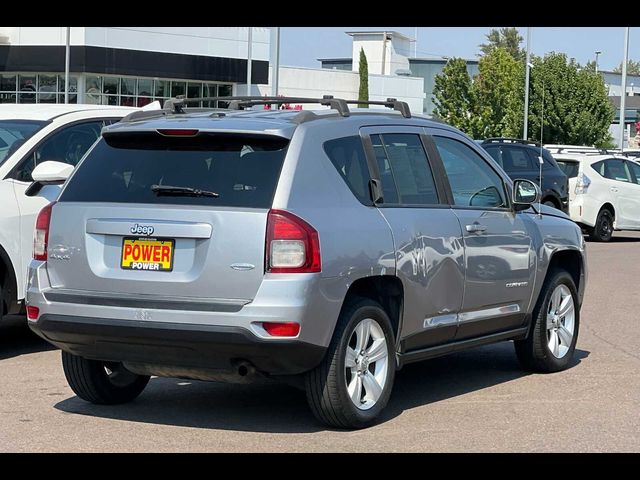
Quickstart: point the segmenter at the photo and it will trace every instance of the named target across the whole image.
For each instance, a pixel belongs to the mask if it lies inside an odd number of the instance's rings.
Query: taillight
[[[308,273],[321,271],[321,263],[320,246],[318,233],[313,227],[303,220],[290,212],[279,210],[270,210],[268,216],[266,242],[266,260],[265,271],[273,273]]]
[[[37,260],[47,261],[47,249],[48,243],[50,222],[52,209],[56,202],[54,201],[43,208],[38,215],[36,222],[34,234],[33,258]]]
[[[292,322],[284,322],[280,323],[272,322],[263,322],[262,325],[264,329],[268,334],[272,336],[283,337],[293,337],[297,336],[300,330],[300,324]]]
[[[588,188],[591,184],[591,180],[581,171],[577,176],[575,190],[575,194],[583,194],[587,193]]]
[[[37,320],[40,312],[38,307],[32,306],[28,306],[26,307],[27,313],[27,318],[30,320]]]

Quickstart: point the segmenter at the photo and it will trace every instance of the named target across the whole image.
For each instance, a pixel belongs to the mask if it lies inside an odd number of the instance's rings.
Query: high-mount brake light
[[[192,137],[198,135],[199,131],[198,129],[157,129],[158,133],[164,136],[175,137]]]

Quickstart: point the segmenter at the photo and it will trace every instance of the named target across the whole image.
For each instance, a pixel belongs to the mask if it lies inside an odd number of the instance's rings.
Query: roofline
[[[350,31],[344,32],[348,35],[353,37],[355,35],[382,35],[385,33],[388,35],[394,36],[406,39],[410,41],[415,41],[415,39],[398,31],[392,30],[385,31],[384,29],[379,31]]]

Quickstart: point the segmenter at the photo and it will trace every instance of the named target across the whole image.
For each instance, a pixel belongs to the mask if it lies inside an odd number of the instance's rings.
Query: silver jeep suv
[[[334,427],[359,428],[372,424],[389,401],[396,371],[406,364],[493,342],[513,340],[517,356],[525,368],[545,373],[570,367],[579,329],[579,313],[586,281],[585,246],[580,228],[559,210],[539,205],[539,188],[528,180],[511,180],[482,148],[456,129],[423,117],[412,116],[404,102],[373,102],[390,110],[349,109],[347,101],[326,97],[322,99],[226,97],[230,108],[205,111],[184,108],[185,99],[168,101],[163,112],[133,113],[121,122],[103,129],[102,138],[89,150],[55,202],[43,209],[37,220],[27,296],[29,327],[60,349],[66,378],[77,396],[97,404],[116,404],[136,399],[152,375],[244,383],[260,378],[277,379],[304,387],[312,412],[323,422]],[[316,102],[331,108],[299,111],[249,109],[254,105]]]

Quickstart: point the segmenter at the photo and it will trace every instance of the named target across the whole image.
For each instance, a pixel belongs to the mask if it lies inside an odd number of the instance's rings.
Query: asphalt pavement
[[[407,366],[397,374],[394,392],[381,422],[372,428],[352,432],[327,429],[316,421],[307,406],[304,393],[288,386],[276,384],[242,386],[154,377],[140,397],[130,404],[117,406],[95,406],[78,399],[65,382],[59,352],[30,332],[24,318],[14,317],[0,327],[0,452],[284,452],[376,452],[503,451],[526,452],[607,452],[640,451],[640,233],[617,232],[610,244],[588,243],[589,282],[585,295],[575,362],[567,371],[546,375],[525,373],[518,364],[510,341]]]

